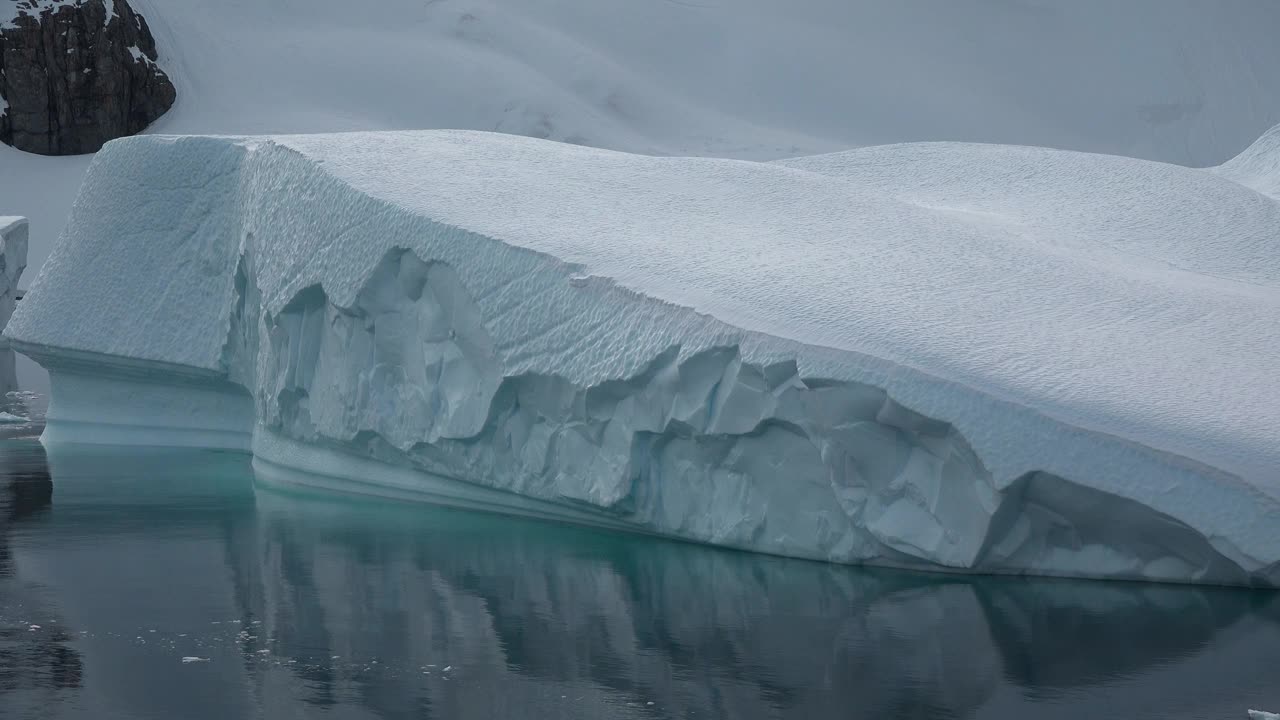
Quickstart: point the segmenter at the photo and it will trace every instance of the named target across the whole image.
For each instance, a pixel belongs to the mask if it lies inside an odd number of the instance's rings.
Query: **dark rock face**
[[[108,140],[138,133],[172,107],[177,92],[166,74],[156,64],[156,44],[144,19],[123,0],[0,0],[0,127],[0,141],[22,150],[45,155],[67,155],[95,152]]]

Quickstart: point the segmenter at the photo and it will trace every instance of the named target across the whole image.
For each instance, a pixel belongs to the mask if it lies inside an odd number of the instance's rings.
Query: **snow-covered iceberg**
[[[957,144],[894,145],[772,163],[640,156],[483,132],[434,131],[246,138],[146,137],[111,142],[94,160],[64,235],[5,334],[50,371],[53,391],[45,439],[214,446],[251,450],[261,481],[329,486],[632,530],[798,557],[941,569],[1280,585],[1280,205],[1266,180],[1277,150],[1267,137],[1230,166],[1210,172],[1133,159],[1022,147]]]

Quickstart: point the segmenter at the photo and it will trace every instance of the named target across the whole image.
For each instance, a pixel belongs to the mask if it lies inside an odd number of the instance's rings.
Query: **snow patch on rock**
[[[11,5],[8,14],[0,14],[0,30],[18,27],[18,18],[27,17],[35,19],[44,14],[50,13],[64,6],[77,6],[82,5],[84,0],[20,0]]]

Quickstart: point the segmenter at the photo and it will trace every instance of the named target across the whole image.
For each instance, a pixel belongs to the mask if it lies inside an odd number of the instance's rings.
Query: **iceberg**
[[[4,326],[12,316],[19,295],[18,282],[26,266],[29,231],[27,219],[23,217],[9,216],[0,216],[0,327]],[[4,343],[0,343],[0,396],[18,390],[14,352]]]
[[[422,131],[262,137],[139,137],[110,142],[93,160],[63,236],[9,324],[6,337],[51,372],[46,441],[223,447],[251,452],[258,481],[418,499],[804,558],[940,570],[1280,586],[1280,200],[1270,193],[1277,150],[1274,132],[1222,168],[1202,170],[1128,158],[1028,147],[947,143],[891,145],[775,162],[643,156],[480,131]]]

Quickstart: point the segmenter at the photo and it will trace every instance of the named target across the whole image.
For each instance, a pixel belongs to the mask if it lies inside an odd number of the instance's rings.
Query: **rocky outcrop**
[[[65,155],[95,152],[108,140],[138,133],[168,110],[176,99],[175,87],[157,64],[155,41],[144,19],[123,0],[22,0],[0,3],[0,141],[22,150],[45,155]]]

